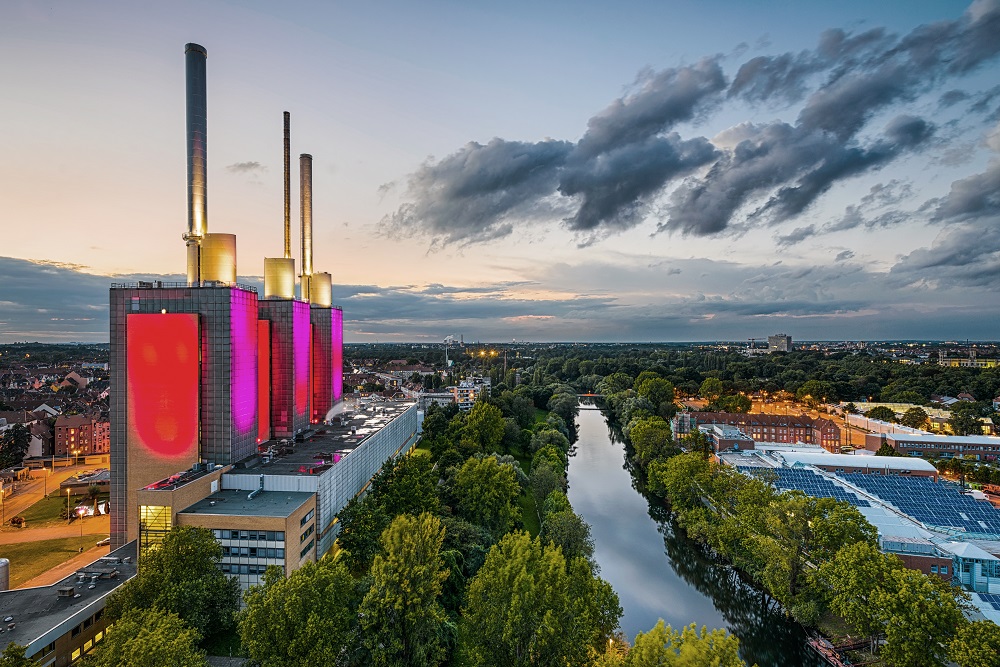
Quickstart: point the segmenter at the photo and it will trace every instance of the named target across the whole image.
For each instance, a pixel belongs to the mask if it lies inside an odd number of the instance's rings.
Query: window
[[[71,633],[71,638],[75,638],[76,637],[82,632],[82,625],[79,625],[74,628],[73,629]]]
[[[72,652],[71,657],[71,662],[75,661],[79,659],[81,654],[81,649],[77,648]]]
[[[93,623],[94,618],[87,618],[83,623],[83,628],[86,629],[90,627]]]
[[[938,572],[938,568],[937,565],[931,565],[930,568],[931,573],[936,573]]]
[[[40,651],[39,656],[43,656],[55,650],[55,640],[47,645]]]
[[[103,618],[104,612],[103,608],[102,610],[97,611],[94,616],[94,620],[95,622],[99,621]]]
[[[940,568],[940,574],[948,574],[948,566],[942,565]]]
[[[314,517],[314,510],[310,510],[300,521],[300,527],[304,526],[306,523]]]
[[[306,540],[309,536],[313,534],[314,530],[314,524],[312,524],[301,534],[300,539],[300,544]]]
[[[300,553],[300,559],[305,558],[306,555],[312,550],[315,542],[311,540]]]
[[[95,645],[96,644],[103,640],[104,635],[104,631],[100,631],[95,635],[94,640]]]
[[[93,646],[93,642],[91,639],[84,643],[83,650],[85,652],[89,652]]]

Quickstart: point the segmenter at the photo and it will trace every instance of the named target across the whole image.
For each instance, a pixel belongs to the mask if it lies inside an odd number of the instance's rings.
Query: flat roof
[[[1000,437],[994,436],[973,435],[963,436],[955,436],[924,434],[892,433],[885,433],[885,438],[892,440],[901,440],[915,442],[949,444],[964,444],[968,443],[986,445],[991,445],[1000,447]]]
[[[305,503],[315,498],[315,494],[310,492],[265,491],[257,493],[252,499],[248,498],[250,492],[243,490],[221,490],[203,499],[183,510],[179,514],[197,515],[240,516],[255,516],[285,518],[291,515]]]
[[[137,543],[134,541],[87,565],[54,585],[10,590],[0,592],[0,618],[13,617],[14,630],[5,629],[0,643],[16,642],[22,645],[29,645],[79,613],[88,611],[87,616],[102,608],[104,598],[120,585],[136,574],[136,559]],[[72,589],[72,595],[59,595],[59,589]],[[70,630],[70,625],[52,637],[50,641]],[[90,577],[93,573],[101,576],[92,585]],[[80,581],[80,573],[88,575],[84,580]]]
[[[839,466],[885,470],[886,469],[937,473],[936,468],[926,460],[914,457],[862,456],[857,456],[850,454],[791,452],[786,451],[774,453],[790,464],[799,463],[806,465]]]
[[[345,403],[345,410],[335,417],[332,424],[320,426],[302,442],[286,441],[270,441],[264,444],[271,446],[277,455],[266,463],[256,463],[243,469],[233,468],[228,474],[307,475],[319,475],[330,468],[405,411],[415,405],[415,401],[383,401],[362,399],[361,401]]]

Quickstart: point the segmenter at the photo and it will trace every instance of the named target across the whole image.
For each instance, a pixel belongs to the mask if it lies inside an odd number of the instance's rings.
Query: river
[[[620,625],[629,639],[652,628],[660,617],[675,629],[691,623],[711,628],[725,628],[740,639],[741,655],[748,664],[763,667],[814,667],[821,664],[805,645],[805,633],[762,594],[742,580],[734,570],[707,557],[703,550],[679,531],[659,501],[649,500],[633,488],[631,475],[625,467],[624,446],[609,427],[601,412],[583,404],[578,419],[578,440],[568,470],[569,499],[575,509],[591,526],[601,576],[615,588],[624,611]]]

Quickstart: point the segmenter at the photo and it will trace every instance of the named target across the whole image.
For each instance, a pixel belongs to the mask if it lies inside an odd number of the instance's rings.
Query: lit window
[[[81,654],[81,649],[78,648],[73,651],[71,655],[71,662],[79,659]]]

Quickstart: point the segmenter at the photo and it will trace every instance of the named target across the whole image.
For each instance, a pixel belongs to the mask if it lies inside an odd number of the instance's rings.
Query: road
[[[59,525],[40,528],[33,528],[29,527],[21,530],[11,530],[0,532],[0,545],[76,537],[81,536],[81,530],[84,535],[110,534],[110,519],[108,515],[83,518],[82,528],[79,519],[70,524],[63,523]]]
[[[59,468],[54,472],[47,475],[41,470],[33,470],[31,474],[39,476],[30,480],[17,483],[16,490],[4,499],[2,512],[4,521],[23,512],[28,508],[43,498],[45,491],[51,492],[59,488],[59,484],[70,477],[82,472],[108,466],[106,464],[85,465],[69,466],[65,468]],[[11,488],[7,484],[8,494]]]

